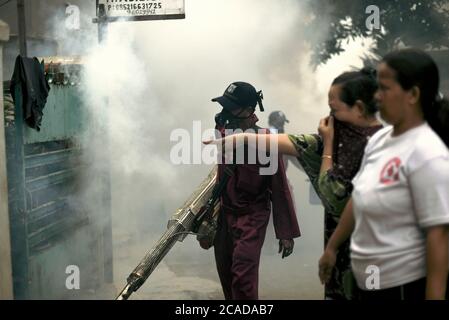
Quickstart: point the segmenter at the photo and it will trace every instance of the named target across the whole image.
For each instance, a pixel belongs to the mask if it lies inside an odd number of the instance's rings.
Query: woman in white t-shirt
[[[337,227],[328,243],[319,263],[319,274],[322,282],[326,282],[331,275],[338,247],[351,235],[351,263],[362,300],[381,299],[444,299],[447,284],[449,252],[448,238],[449,218],[449,104],[439,92],[439,75],[437,65],[427,53],[413,49],[405,49],[391,53],[384,57],[378,68],[378,89],[376,96],[382,118],[391,125],[377,132],[368,142],[360,170],[353,180],[354,189]]]

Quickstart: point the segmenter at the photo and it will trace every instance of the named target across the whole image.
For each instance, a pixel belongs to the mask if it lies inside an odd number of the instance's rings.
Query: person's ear
[[[365,104],[360,100],[356,100],[355,104],[354,104],[353,108],[357,108],[356,109],[358,113],[359,117],[364,117],[365,115]]]
[[[420,88],[417,86],[413,86],[409,91],[409,103],[413,105],[417,104],[420,100],[421,96]]]

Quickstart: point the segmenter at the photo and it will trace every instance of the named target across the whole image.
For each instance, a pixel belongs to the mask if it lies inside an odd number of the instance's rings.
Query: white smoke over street
[[[90,133],[96,135],[89,143],[89,159],[96,159],[95,170],[106,168],[110,171],[116,284],[123,283],[133,267],[164,231],[169,217],[185,201],[212,167],[205,165],[174,165],[169,156],[173,144],[169,139],[172,130],[182,128],[192,132],[192,121],[201,121],[203,131],[214,127],[214,115],[220,111],[219,105],[209,100],[220,95],[232,81],[248,81],[264,93],[265,113],[258,112],[260,126],[267,126],[268,113],[275,110],[283,110],[290,122],[285,131],[296,133],[315,132],[320,118],[328,113],[327,90],[334,77],[360,62],[359,56],[366,50],[357,42],[348,48],[347,54],[314,71],[310,65],[310,50],[304,39],[304,22],[308,19],[306,6],[298,0],[280,1],[254,0],[250,1],[186,0],[186,19],[178,20],[110,23],[108,30],[107,42],[101,45],[96,44],[96,27],[92,25],[87,28],[85,42],[70,42],[71,49],[78,44],[85,54],[84,63],[83,97],[95,124]],[[293,256],[285,260],[275,255],[273,232],[267,232],[266,249],[261,263],[260,292],[262,298],[285,299],[322,298],[322,288],[318,280],[316,267],[323,243],[323,208],[309,203],[309,186],[303,173],[290,165],[288,174],[294,189],[299,221],[303,236],[297,239]],[[212,250],[202,251],[192,236],[171,251],[165,261],[176,273],[190,277],[206,277],[209,281],[210,297],[221,298]],[[164,290],[175,284],[167,283],[148,296],[179,298],[165,294]],[[144,287],[157,286],[157,270]],[[98,128],[108,127],[109,136],[98,136]],[[314,30],[317,39],[321,39],[327,30]],[[86,189],[95,193],[95,181],[90,181]],[[195,291],[198,286],[193,286],[182,290]],[[91,209],[98,203],[88,203]],[[88,10],[95,10],[91,3]]]

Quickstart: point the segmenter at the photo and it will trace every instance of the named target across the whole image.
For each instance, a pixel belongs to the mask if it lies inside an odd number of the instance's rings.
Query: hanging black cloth
[[[22,98],[22,106],[24,120],[28,125],[30,127],[40,131],[41,121],[42,123],[43,110],[45,106],[50,88],[44,74],[43,66],[41,65],[36,57],[32,58],[21,57],[20,55],[16,57],[15,65],[10,87],[12,96],[15,103],[15,90],[16,86],[21,86]]]

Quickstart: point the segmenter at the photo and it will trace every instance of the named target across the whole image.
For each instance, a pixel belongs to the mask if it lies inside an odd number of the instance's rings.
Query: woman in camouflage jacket
[[[367,140],[382,127],[375,115],[377,111],[374,95],[377,88],[374,69],[365,68],[358,71],[346,72],[334,79],[329,91],[329,106],[331,110],[331,115],[321,120],[318,129],[319,134],[285,134],[271,135],[271,139],[262,140],[267,144],[260,145],[257,136],[250,133],[235,134],[224,139],[233,139],[236,145],[247,143],[256,143],[255,147],[260,149],[265,147],[269,150],[270,140],[275,139],[280,153],[296,156],[304,169],[321,200],[325,209],[325,227],[324,244],[326,244],[337,225],[341,214],[352,191],[352,185],[351,181],[359,169]],[[325,298],[337,300],[353,299],[353,278],[350,270],[349,241],[340,247],[337,257],[337,262],[330,280],[325,285]],[[221,138],[213,143],[226,143]]]

